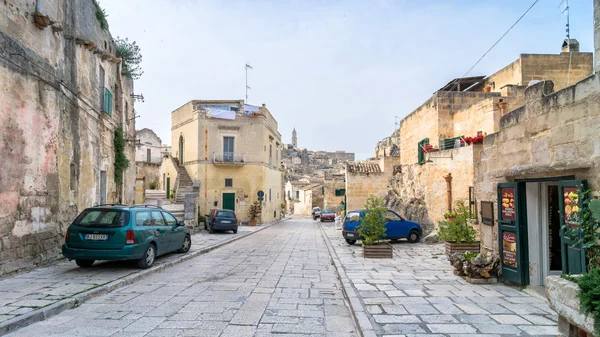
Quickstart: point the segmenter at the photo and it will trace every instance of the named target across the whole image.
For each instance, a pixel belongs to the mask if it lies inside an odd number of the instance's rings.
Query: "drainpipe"
[[[448,173],[448,175],[444,177],[446,181],[447,185],[447,212],[452,212],[452,191],[451,184],[452,178],[451,173]]]
[[[125,105],[125,98],[124,91],[125,93],[123,82],[123,77],[121,72],[122,70],[122,63],[117,63],[117,71],[119,79],[119,88],[121,91],[120,99],[122,123],[123,131],[125,134],[125,139],[131,139],[127,125],[126,116],[124,109]],[[123,172],[121,184],[121,202],[125,205],[125,182],[126,176],[125,172]],[[129,147],[130,143],[126,141],[126,146]],[[134,199],[132,204],[136,204]],[[134,145],[135,143],[135,136],[134,139]],[[132,121],[135,122],[135,120]],[[135,185],[135,179],[134,182]]]

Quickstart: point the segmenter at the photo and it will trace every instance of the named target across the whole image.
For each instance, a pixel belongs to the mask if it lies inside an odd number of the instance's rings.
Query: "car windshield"
[[[73,224],[84,227],[95,227],[100,228],[121,227],[125,226],[128,222],[129,218],[129,213],[120,210],[106,209],[86,209],[76,219]]]
[[[235,218],[235,214],[233,212],[227,211],[218,211],[216,215],[216,217],[226,218],[230,218],[234,219]]]
[[[323,209],[322,214],[333,214],[333,211],[329,210],[324,210]]]

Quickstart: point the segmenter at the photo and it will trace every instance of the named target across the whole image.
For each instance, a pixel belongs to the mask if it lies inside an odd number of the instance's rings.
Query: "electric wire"
[[[531,5],[502,35],[475,63],[474,65],[470,67],[468,71],[451,87],[443,98],[447,97],[452,90],[457,87],[464,78],[475,68],[492,49],[515,27],[522,19],[540,0],[535,0]]]

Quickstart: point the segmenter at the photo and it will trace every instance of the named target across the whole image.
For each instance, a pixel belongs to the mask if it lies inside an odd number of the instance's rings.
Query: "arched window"
[[[184,140],[183,135],[180,135],[179,140],[179,164],[182,165],[183,165],[184,161]]]

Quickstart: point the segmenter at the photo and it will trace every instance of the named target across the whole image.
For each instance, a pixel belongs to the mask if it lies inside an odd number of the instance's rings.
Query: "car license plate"
[[[231,224],[230,223],[232,222],[227,220],[222,220],[221,223]]]
[[[94,241],[107,241],[108,239],[108,235],[106,234],[86,234],[84,238],[85,240]]]
[[[356,236],[352,233],[347,233],[347,236],[349,237],[353,237]]]

